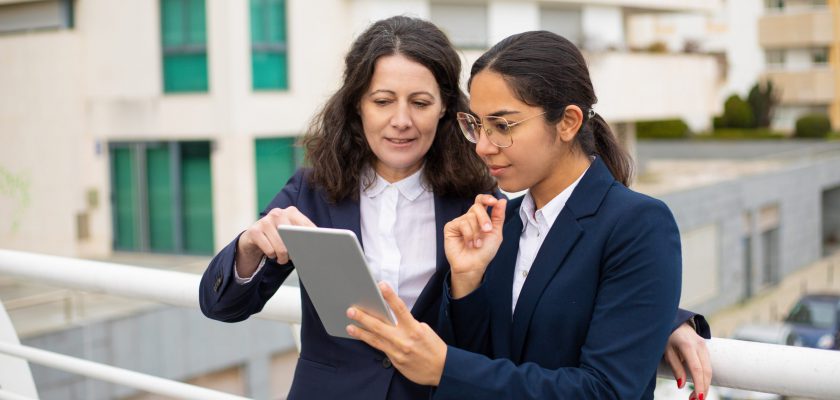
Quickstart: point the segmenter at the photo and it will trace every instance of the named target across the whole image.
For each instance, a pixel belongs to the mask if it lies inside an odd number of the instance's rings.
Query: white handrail
[[[0,353],[22,358],[46,366],[126,386],[161,395],[185,399],[247,400],[246,398],[213,390],[119,368],[63,355],[26,346],[3,342],[0,342]]]
[[[199,307],[198,290],[200,279],[199,275],[174,271],[131,266],[120,264],[54,256],[0,249],[0,273],[10,274],[62,287],[152,301],[156,301],[172,305],[188,307]],[[268,302],[260,313],[254,316],[292,323],[300,323],[301,315],[300,293],[298,288],[282,286]]]
[[[713,372],[712,385],[792,396],[827,400],[840,398],[840,356],[840,351],[824,350],[720,338],[713,338],[707,341]],[[663,362],[658,369],[658,377],[673,379],[672,371]]]
[[[707,342],[714,372],[713,385],[787,395],[826,399],[840,399],[840,381],[835,378],[840,375],[840,352],[713,338]],[[0,249],[0,272],[35,279],[65,287],[161,302],[182,306],[198,307],[198,275],[115,264],[18,252]],[[259,316],[291,323],[300,323],[300,301],[298,288],[281,287]],[[667,367],[660,366],[659,375],[666,378],[673,378]]]

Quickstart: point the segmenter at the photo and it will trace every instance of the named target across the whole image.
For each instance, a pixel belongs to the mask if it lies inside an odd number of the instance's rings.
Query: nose
[[[492,154],[497,154],[500,150],[500,148],[494,144],[488,139],[488,135],[482,128],[478,128],[479,130],[476,145],[476,153],[480,156],[484,156]]]
[[[400,102],[397,106],[391,118],[391,126],[399,130],[404,130],[409,128],[412,126],[412,122],[409,105],[406,103]]]

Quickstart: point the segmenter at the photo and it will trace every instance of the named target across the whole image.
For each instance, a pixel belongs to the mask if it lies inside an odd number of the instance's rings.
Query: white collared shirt
[[[360,188],[360,214],[362,242],[366,258],[375,281],[386,281],[411,310],[419,296],[436,269],[436,226],[433,194],[422,181],[422,168],[412,175],[392,184],[370,170],[362,174],[362,184]],[[239,284],[248,284],[264,265],[266,260],[264,256],[257,270],[249,278],[241,278],[234,265],[235,280]],[[374,183],[366,190],[364,184],[373,175]]]
[[[535,210],[535,203],[530,191],[526,193],[519,210],[519,215],[522,220],[523,228],[520,238],[518,251],[514,274],[512,293],[512,315],[515,310],[520,294],[538,252],[541,247],[546,236],[586,171],[575,181],[551,200],[539,210]]]
[[[369,181],[363,178],[360,196],[361,235],[365,254],[372,274],[377,281],[386,281],[406,304],[409,309],[413,308],[419,296],[436,269],[436,228],[433,192],[422,182],[423,168],[410,176],[392,184],[376,174],[371,187],[364,189],[364,183]],[[374,174],[371,169],[367,174]]]

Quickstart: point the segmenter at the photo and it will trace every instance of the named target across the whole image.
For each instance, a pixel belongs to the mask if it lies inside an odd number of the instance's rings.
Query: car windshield
[[[787,319],[788,322],[812,326],[819,328],[831,329],[835,326],[836,310],[836,306],[834,302],[798,302],[791,311]]]

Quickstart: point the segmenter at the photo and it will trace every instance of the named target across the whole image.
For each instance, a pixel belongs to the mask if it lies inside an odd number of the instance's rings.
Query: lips
[[[412,139],[389,138],[385,138],[385,140],[393,144],[398,145],[403,145],[408,144],[416,140],[417,139],[410,138]]]
[[[500,175],[511,165],[488,165],[489,170],[491,175],[495,177]]]

